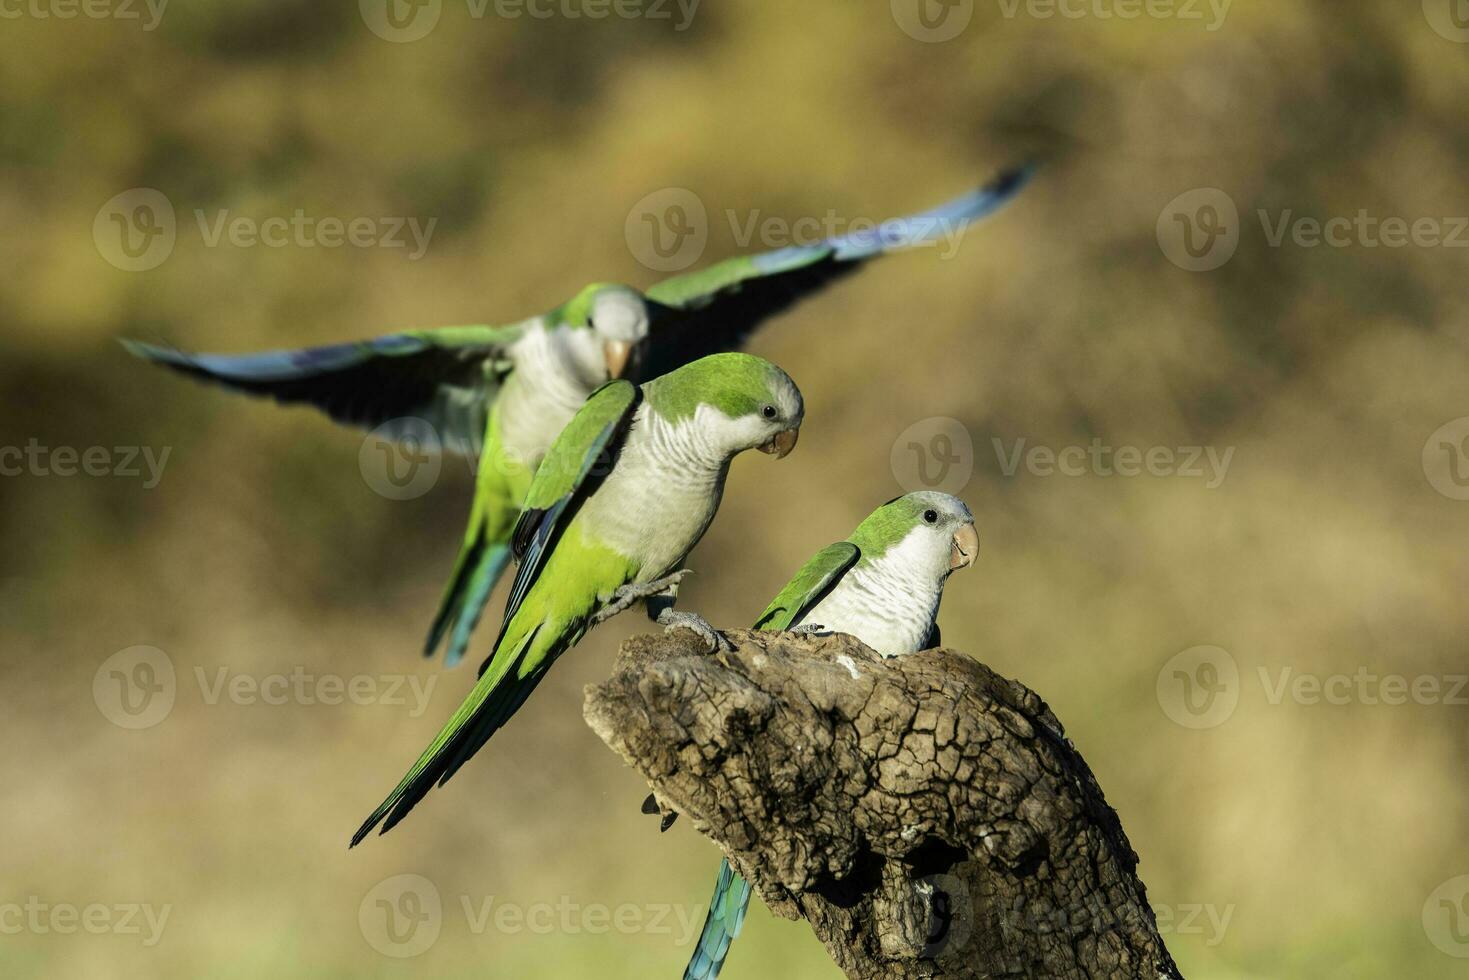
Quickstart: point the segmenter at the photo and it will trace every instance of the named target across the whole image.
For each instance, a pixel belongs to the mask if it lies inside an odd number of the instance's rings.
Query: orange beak
[[[790,453],[797,443],[800,429],[790,429],[781,432],[776,435],[768,442],[759,447],[762,452],[773,455],[778,459],[783,458]]]
[[[613,379],[620,378],[627,364],[633,348],[633,343],[621,341],[607,341],[604,345],[604,355],[609,375]]]
[[[973,563],[979,549],[979,540],[977,531],[973,524],[965,524],[955,532],[951,545],[951,554],[950,571],[956,570],[967,567]]]

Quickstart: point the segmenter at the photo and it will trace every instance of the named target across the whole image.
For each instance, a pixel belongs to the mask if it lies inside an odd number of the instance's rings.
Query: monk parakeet
[[[901,496],[877,509],[846,540],[823,549],[796,574],[755,623],[756,629],[842,632],[853,636],[886,657],[911,654],[940,644],[936,618],[945,583],[952,572],[972,564],[980,544],[970,511],[961,500],[943,493],[924,491]],[[706,921],[684,980],[713,980],[720,972],[731,942],[739,935],[750,899],[751,885],[734,871],[727,859],[722,861]]]
[[[697,615],[673,611],[670,601],[684,572],[676,572],[716,515],[731,459],[753,447],[783,458],[794,446],[803,417],[802,395],[786,373],[763,359],[740,352],[708,356],[637,387],[626,380],[612,380],[595,391],[552,445],[532,481],[509,544],[519,563],[500,633],[472,691],[406,775],[352,838],[354,846],[381,822],[383,833],[398,823],[433,786],[447,781],[520,707],[558,656],[575,645],[591,627],[641,601],[662,606],[656,619],[668,628],[691,628],[713,646],[728,644]]]
[[[446,449],[481,457],[469,525],[425,647],[429,656],[449,634],[448,664],[459,661],[493,587],[509,561],[507,542],[536,465],[593,389],[611,378],[651,379],[713,352],[737,350],[761,323],[884,253],[935,242],[999,208],[1019,191],[1032,172],[1028,167],[1006,173],[991,184],[922,214],[822,242],[735,258],[661,282],[644,292],[620,284],[592,284],[563,306],[508,326],[466,326],[410,331],[361,342],[299,350],[237,355],[193,354],[128,341],[124,344],[136,355],[235,390],[317,407],[338,421],[375,429],[391,439],[422,430],[416,418],[431,423]]]

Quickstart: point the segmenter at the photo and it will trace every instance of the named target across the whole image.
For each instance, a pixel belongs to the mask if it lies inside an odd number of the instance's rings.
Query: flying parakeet
[[[905,655],[939,645],[937,612],[948,575],[973,563],[979,544],[971,513],[961,500],[943,493],[924,491],[904,495],[875,510],[846,540],[823,549],[796,574],[755,623],[755,629],[837,632],[849,634],[885,656]],[[722,861],[706,921],[684,976],[685,980],[714,980],[720,972],[730,946],[741,930],[751,895],[751,885],[736,873],[726,859]]]
[[[652,379],[710,353],[739,349],[760,324],[881,254],[934,242],[995,211],[1018,192],[1032,172],[1029,166],[1008,172],[987,186],[924,213],[818,243],[735,258],[663,281],[643,292],[625,285],[592,284],[552,311],[508,326],[463,326],[411,331],[360,342],[307,349],[236,355],[186,353],[125,340],[135,355],[234,390],[317,407],[338,421],[376,429],[390,439],[421,430],[416,418],[432,425],[445,449],[480,457],[474,501],[465,537],[425,645],[429,656],[449,634],[448,664],[459,661],[492,589],[509,561],[508,538],[538,462],[590,393],[611,378]]]
[[[802,395],[784,371],[760,358],[738,352],[707,356],[638,387],[625,380],[609,381],[594,392],[555,441],[530,484],[524,509],[509,539],[519,563],[501,631],[472,691],[406,775],[351,839],[353,846],[381,823],[383,833],[398,823],[433,786],[447,781],[520,707],[558,656],[575,645],[592,626],[642,600],[668,599],[683,573],[674,574],[712,521],[720,502],[729,464],[742,451],[757,448],[781,458],[794,447],[803,417]],[[670,604],[657,618],[667,628],[692,628],[714,646],[723,640],[698,616],[673,611]]]

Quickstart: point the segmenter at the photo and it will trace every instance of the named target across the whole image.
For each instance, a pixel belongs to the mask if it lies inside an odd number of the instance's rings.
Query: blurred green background
[[[966,235],[958,252],[889,258],[769,326],[752,348],[788,368],[807,394],[807,431],[789,460],[741,459],[682,602],[726,626],[748,622],[802,560],[901,489],[908,428],[956,418],[974,446],[956,471],[985,543],[977,567],[952,581],[941,618],[946,642],[1037,689],[1062,719],[1124,820],[1174,953],[1188,977],[1464,977],[1469,949],[1469,729],[1464,674],[1469,386],[1468,252],[1419,238],[1394,248],[1354,228],[1314,248],[1297,218],[1419,218],[1464,245],[1468,17],[1458,2],[1133,5],[1126,0],[992,0],[853,2],[646,4],[594,20],[595,0],[558,0],[547,18],[452,0],[420,7],[251,1],[69,7],[66,0],[25,0],[0,19],[0,447],[105,448],[94,469],[127,470],[124,446],[169,453],[160,475],[66,475],[32,460],[0,477],[0,649],[7,700],[0,826],[0,973],[16,977],[677,977],[712,883],[718,851],[682,821],[664,836],[637,808],[646,788],[580,721],[583,685],[604,677],[619,639],[648,625],[630,614],[589,636],[489,749],[394,832],[348,853],[347,840],[474,680],[416,656],[461,532],[472,483],[467,465],[450,458],[426,495],[390,501],[364,476],[363,437],[316,416],[203,389],[132,361],[113,341],[122,335],[223,351],[332,342],[418,325],[509,321],[553,306],[590,279],[654,283],[635,240],[639,202],[668,187],[693,191],[710,214],[702,263],[782,241],[740,242],[727,216],[882,218],[939,203],[1033,153],[1049,165],[1016,204]],[[196,215],[263,220],[312,217],[437,220],[427,249],[211,243]],[[1233,452],[1222,484],[1186,475],[1072,476],[1005,462],[1021,438],[1027,446],[1204,447]],[[727,978],[838,976],[808,928],[755,910],[726,970]],[[134,731],[109,721],[110,657],[143,644],[176,672],[171,711]],[[173,249],[150,269],[127,271],[106,205],[136,187],[158,190],[177,214]],[[363,705],[215,694],[220,677],[260,684],[297,671],[376,687]],[[1204,728],[1179,724],[1174,656],[1205,644],[1224,673]],[[383,942],[381,897],[404,914],[401,874],[426,879],[443,906],[432,942]],[[1362,674],[1435,679],[1441,695],[1392,706],[1355,680],[1336,704],[1281,682]],[[404,675],[433,688],[422,711],[388,697]],[[168,910],[161,934],[117,906]],[[1196,272],[1179,248],[1204,241],[1214,250]],[[96,915],[93,935],[55,908]]]

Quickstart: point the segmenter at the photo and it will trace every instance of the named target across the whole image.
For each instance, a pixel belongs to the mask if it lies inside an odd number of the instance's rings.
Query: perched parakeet
[[[660,282],[644,293],[625,285],[592,284],[556,310],[507,326],[466,326],[410,331],[361,342],[298,350],[236,355],[186,353],[125,340],[135,355],[238,391],[316,406],[338,421],[377,429],[391,439],[422,429],[415,418],[431,423],[446,449],[480,457],[474,501],[464,540],[430,631],[425,653],[430,656],[448,634],[450,665],[460,659],[492,589],[509,561],[507,542],[536,465],[591,392],[610,378],[651,379],[713,352],[737,350],[761,323],[883,253],[935,242],[999,208],[1019,191],[1032,171],[1027,167],[1006,173],[991,184],[930,211],[824,242],[735,258]]]
[[[850,634],[886,657],[910,654],[940,644],[936,617],[948,575],[973,563],[979,544],[971,513],[961,500],[943,493],[924,491],[904,495],[875,510],[846,540],[823,549],[796,574],[755,623],[755,629],[837,632]],[[706,920],[684,980],[713,980],[718,976],[732,942],[741,931],[752,887],[723,859]]]
[[[712,521],[720,502],[729,465],[735,455],[755,447],[781,458],[794,447],[803,417],[802,395],[784,371],[760,358],[738,352],[707,356],[638,387],[625,380],[614,380],[597,389],[551,446],[530,487],[509,544],[519,561],[501,631],[472,691],[406,775],[352,838],[353,846],[381,823],[383,833],[398,823],[433,786],[447,781],[520,707],[558,656],[573,647],[593,625],[643,600],[668,601],[683,573],[674,574]],[[670,603],[657,617],[667,628],[692,628],[714,646],[723,641],[700,617],[673,611]]]

